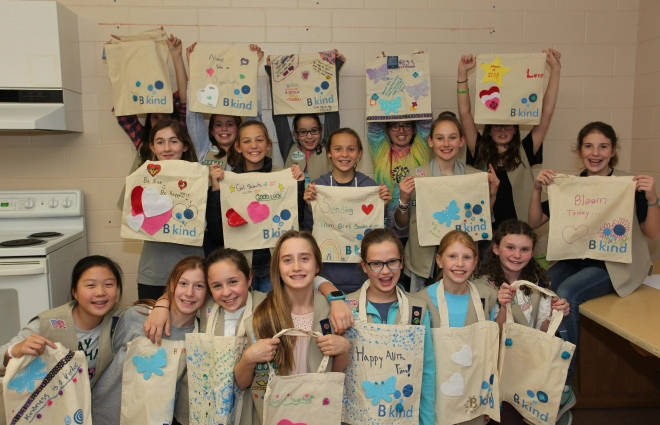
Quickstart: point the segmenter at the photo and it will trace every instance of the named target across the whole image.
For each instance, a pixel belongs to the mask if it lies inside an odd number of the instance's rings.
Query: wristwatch
[[[330,301],[345,300],[345,295],[341,290],[337,290],[330,293],[327,298],[329,302]]]

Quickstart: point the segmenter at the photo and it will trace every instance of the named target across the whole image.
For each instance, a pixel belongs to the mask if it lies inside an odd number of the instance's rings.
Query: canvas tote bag
[[[115,116],[131,115],[145,113],[171,113],[173,109],[173,100],[168,67],[167,63],[169,54],[167,43],[152,39],[141,38],[136,40],[117,40],[106,44],[105,49],[109,76],[112,87],[112,93]]]
[[[225,177],[220,183],[221,212],[225,246],[242,251],[274,247],[279,237],[288,230],[298,229],[297,181],[293,179],[290,168],[270,173],[243,173],[225,172]]]
[[[416,211],[418,237],[420,246],[437,246],[445,235],[455,229],[466,231],[474,240],[488,240],[492,238],[492,229],[490,207],[490,199],[487,173],[482,172],[460,175],[433,177],[415,177]]]
[[[313,113],[321,113],[338,111],[337,81],[334,50],[325,52],[271,56],[271,83],[274,114],[279,115]]]
[[[575,349],[575,345],[554,335],[564,317],[561,311],[553,310],[547,333],[515,322],[511,308],[506,308],[506,321],[503,327],[500,349],[499,365],[500,375],[500,388],[502,400],[508,402],[528,421],[536,425],[555,424],[569,365]],[[557,295],[553,292],[527,281],[519,281],[513,282],[512,287],[516,289],[526,286],[533,290],[552,297]]]
[[[475,122],[479,124],[519,124],[536,125],[540,122],[544,92],[544,80],[546,76],[545,53],[524,53],[522,54],[483,54],[477,55],[476,76],[476,86],[474,103],[475,113]]]
[[[368,64],[366,68],[366,118],[367,122],[384,121],[432,120],[431,99],[431,83],[429,61],[429,55],[422,53],[412,53],[412,54],[393,56],[380,56]]]
[[[185,341],[163,340],[160,346],[154,344],[145,337],[137,337],[127,344],[126,359],[124,363],[122,381],[121,410],[120,425],[133,425],[137,424],[154,425],[168,425],[172,423],[174,412],[178,379],[185,373]]]
[[[234,45],[215,43],[198,43],[190,57],[190,98],[187,105],[191,111],[238,116],[256,116],[258,107],[257,90],[257,74],[259,61],[256,52],[250,50],[249,45]]]
[[[198,163],[181,160],[168,160],[164,161],[147,161],[133,173],[126,177],[125,192],[122,215],[121,237],[125,238],[174,243],[196,246],[202,246],[204,234],[208,181],[208,168]]]
[[[70,351],[61,344],[56,342],[57,349],[47,347],[41,356],[36,357],[29,355],[16,359],[11,359],[7,366],[6,373],[2,382],[6,424],[26,424],[30,423],[45,424],[91,424],[91,396],[87,362],[83,351]]]
[[[316,185],[317,198],[310,203],[314,220],[313,235],[319,245],[322,255],[323,262],[356,263],[360,262],[360,247],[362,238],[373,229],[384,227],[384,218],[385,204],[378,196],[379,186],[363,187],[337,187]]]
[[[425,327],[410,324],[408,299],[400,288],[396,288],[400,319],[399,324],[386,324],[368,323],[366,313],[368,281],[360,289],[358,319],[345,335],[351,343],[351,356],[346,370],[342,422],[354,425],[373,423],[383,424],[417,424],[419,420],[419,412],[423,367]]]
[[[556,260],[578,258],[589,258],[599,260],[626,263],[632,263],[632,232],[635,190],[635,183],[630,176],[596,176],[582,177],[559,174],[554,178],[554,183],[547,186],[550,211],[549,236],[547,254],[548,260]]]
[[[237,329],[236,336],[217,336],[213,334],[219,314],[219,306],[215,303],[210,313],[205,333],[188,333],[185,340],[186,346],[187,370],[189,397],[189,425],[239,424],[240,416],[243,400],[243,391],[239,390],[234,381],[234,367],[240,358],[248,342],[245,329],[245,320],[251,320],[252,310],[252,297],[248,296],[244,312]]]
[[[431,328],[433,340],[436,364],[436,423],[444,425],[455,424],[470,420],[482,415],[488,415],[498,423],[500,419],[500,401],[497,362],[499,342],[499,328],[497,323],[486,320],[477,289],[472,283],[468,282],[470,298],[477,315],[478,322],[462,327],[449,327],[449,317],[442,279],[437,288],[438,307],[441,320],[440,328]]]
[[[341,412],[340,405],[342,401],[344,377],[344,373],[338,372],[326,372],[329,360],[329,356],[324,356],[316,372],[282,376],[277,375],[269,362],[269,379],[264,397],[262,425],[298,425],[302,424],[327,425],[338,425],[341,421]],[[300,329],[284,329],[272,337],[279,337],[284,335],[318,337],[322,335],[318,332],[305,331]]]

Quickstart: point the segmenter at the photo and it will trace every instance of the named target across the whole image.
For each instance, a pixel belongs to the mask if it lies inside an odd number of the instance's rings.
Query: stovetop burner
[[[46,241],[40,239],[32,238],[28,238],[24,239],[20,239],[10,240],[0,242],[0,247],[11,247],[30,246],[42,244],[46,242]]]
[[[49,231],[47,232],[42,232],[34,233],[29,235],[28,238],[42,238],[57,237],[62,236],[62,233],[58,232]]]

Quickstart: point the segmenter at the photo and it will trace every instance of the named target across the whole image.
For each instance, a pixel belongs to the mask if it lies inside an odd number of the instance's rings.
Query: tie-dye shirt
[[[399,198],[399,183],[407,176],[420,166],[430,161],[432,152],[427,142],[432,120],[417,120],[416,125],[416,133],[408,151],[402,155],[391,149],[391,143],[387,134],[385,122],[368,122],[368,132],[367,137],[374,168],[374,180],[378,183],[387,185],[394,197],[387,207],[394,209],[398,204]]]

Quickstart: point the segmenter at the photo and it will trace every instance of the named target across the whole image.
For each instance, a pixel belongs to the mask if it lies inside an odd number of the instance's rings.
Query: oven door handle
[[[47,274],[47,269],[46,264],[39,262],[38,263],[26,264],[14,264],[10,265],[6,264],[0,264],[0,276],[13,276],[32,275]]]

